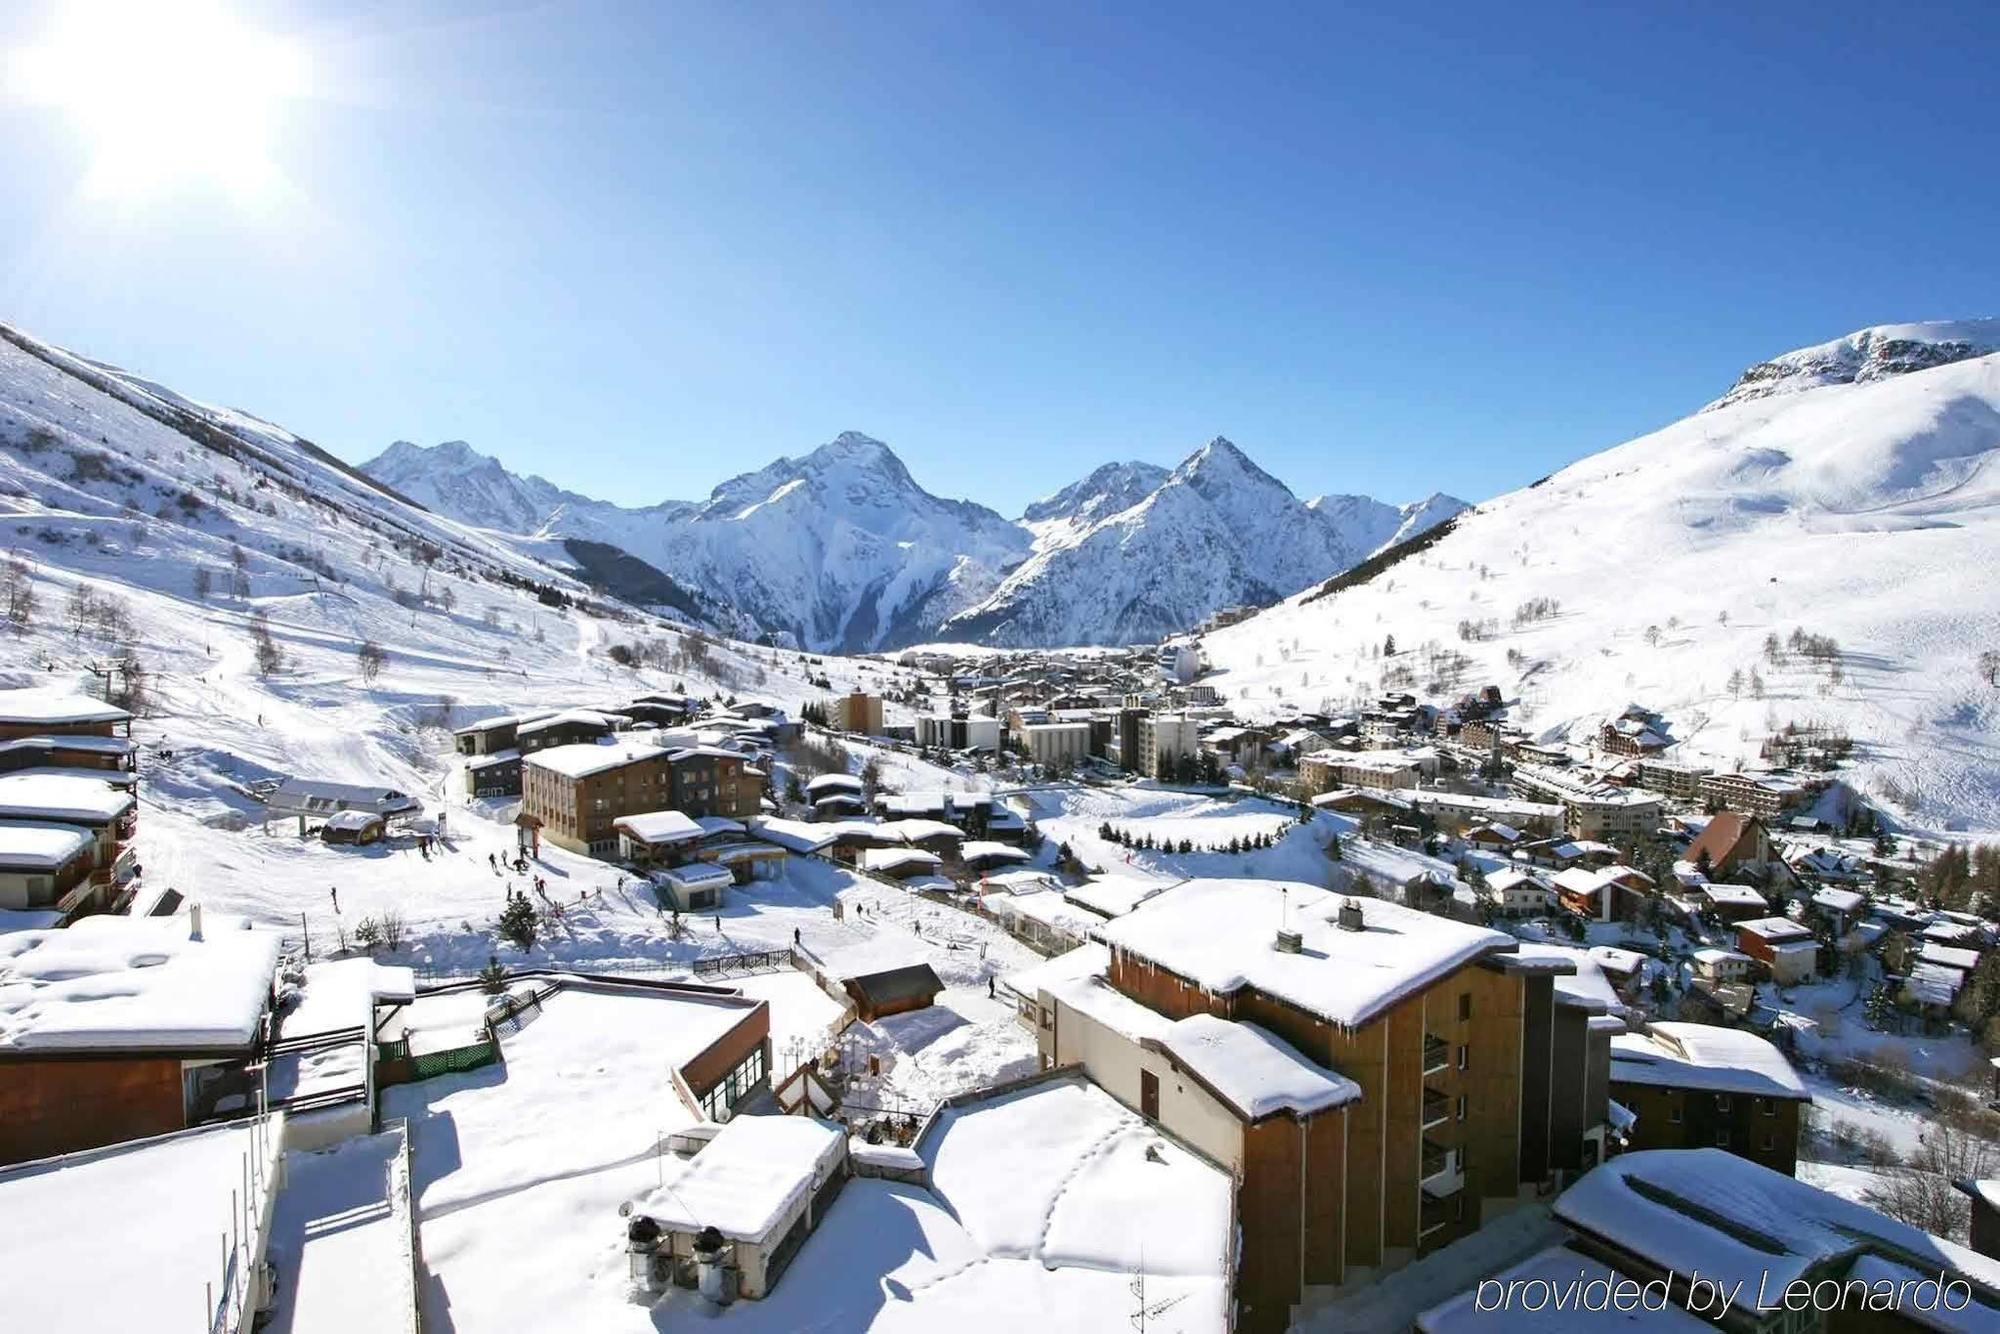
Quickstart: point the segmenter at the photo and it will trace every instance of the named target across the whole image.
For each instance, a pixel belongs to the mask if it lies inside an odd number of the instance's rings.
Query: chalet
[[[1607,720],[1599,730],[1599,748],[1609,754],[1627,756],[1650,756],[1665,750],[1672,743],[1658,714],[1637,705],[1627,707],[1617,718]]]
[[[1100,926],[1102,970],[1040,969],[1034,1019],[1044,1067],[1079,1065],[1107,1092],[1200,1149],[1235,1174],[1241,1242],[1234,1327],[1253,1333],[1284,1328],[1306,1285],[1343,1285],[1434,1252],[1526,1198],[1558,1173],[1594,1162],[1584,1134],[1552,1133],[1552,1125],[1601,1125],[1607,1116],[1606,1082],[1558,1065],[1549,1037],[1557,976],[1575,971],[1569,960],[1519,957],[1512,937],[1378,900],[1346,900],[1309,885],[1246,880],[1187,882]],[[1558,1118],[1551,1104],[1556,1087],[1577,1092]]]
[[[870,848],[861,852],[860,868],[876,876],[905,883],[915,880],[937,878],[942,872],[942,859],[936,854],[919,849],[906,847]]]
[[[93,916],[60,930],[24,930],[0,935],[0,993],[8,996],[6,1024],[0,1026],[0,1163],[12,1163],[185,1129],[217,1114],[225,1095],[254,1087],[245,1065],[263,1032],[279,967],[281,940],[276,932],[251,929],[243,919],[207,918],[197,904],[187,915],[168,917]]]
[[[1595,870],[1573,867],[1556,875],[1553,884],[1559,903],[1567,910],[1592,921],[1606,922],[1623,918],[1649,900],[1656,888],[1652,878],[1630,866],[1614,865]]]
[[[1462,837],[1467,844],[1475,848],[1504,855],[1522,843],[1526,836],[1522,831],[1503,823],[1494,822],[1476,825],[1466,831]]]
[[[1843,935],[1859,920],[1865,911],[1866,899],[1862,892],[1828,886],[1817,889],[1808,901],[1812,912],[1822,920],[1835,935]]]
[[[1086,943],[1092,932],[1105,921],[1096,913],[1076,905],[1058,891],[1043,889],[1007,894],[987,894],[982,901],[985,907],[1012,935],[1047,955],[1066,952]]]
[[[1789,1176],[1795,1170],[1802,1109],[1811,1102],[1810,1092],[1782,1053],[1767,1040],[1743,1030],[1700,1024],[1657,1022],[1640,1031],[1612,1039],[1610,1096],[1637,1115],[1627,1141],[1634,1150],[1720,1148]]]
[[[1770,916],[1771,904],[1760,891],[1750,886],[1704,882],[1696,890],[1699,904],[1724,923],[1734,923]]]
[[[1546,912],[1549,905],[1549,889],[1546,883],[1527,869],[1510,867],[1488,874],[1485,878],[1486,895],[1496,911],[1511,917],[1535,916]]]
[[[1716,881],[1734,880],[1762,885],[1770,882],[1774,867],[1783,868],[1776,856],[1766,826],[1758,817],[1733,811],[1723,811],[1712,817],[1687,850],[1684,858],[1703,870],[1709,879]]]
[[[704,829],[692,818],[677,810],[659,810],[620,816],[611,823],[618,840],[618,855],[621,860],[636,866],[673,866],[689,860],[696,846],[704,837]]]
[[[945,987],[928,963],[915,963],[903,966],[852,973],[838,979],[856,1007],[856,1014],[861,1020],[872,1023],[883,1017],[929,1007]]]
[[[1818,958],[1818,946],[1810,929],[1786,917],[1769,916],[1737,923],[1737,949],[1761,965],[1760,971],[1777,985],[1787,986],[1809,981],[1814,977]]]
[[[1690,956],[1691,971],[1695,980],[1708,983],[1712,986],[1732,985],[1747,981],[1753,976],[1755,963],[1750,957],[1737,951],[1710,946],[1695,949]]]
[[[1953,1185],[1970,1198],[1970,1242],[1974,1250],[1991,1259],[2000,1259],[2000,1179],[1989,1178],[1981,1180],[1959,1179]]]

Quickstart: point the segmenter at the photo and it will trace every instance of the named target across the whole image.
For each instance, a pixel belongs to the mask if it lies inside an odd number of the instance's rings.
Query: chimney
[[[1276,934],[1276,950],[1281,953],[1298,954],[1302,953],[1302,936],[1299,931],[1281,927]]]
[[[203,939],[202,922],[202,908],[200,902],[191,902],[189,909],[190,924],[189,929],[189,940],[199,941]]]
[[[1360,932],[1365,929],[1365,920],[1363,910],[1359,901],[1352,898],[1344,899],[1336,915],[1335,924],[1341,931]]]

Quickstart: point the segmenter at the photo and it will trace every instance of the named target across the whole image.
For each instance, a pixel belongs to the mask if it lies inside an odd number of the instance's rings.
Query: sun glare
[[[18,97],[65,109],[89,140],[92,154],[85,183],[92,194],[127,195],[205,180],[241,197],[265,194],[279,179],[272,155],[276,126],[285,104],[304,90],[304,64],[294,43],[255,31],[212,0],[71,0],[43,41],[14,52],[10,72]]]

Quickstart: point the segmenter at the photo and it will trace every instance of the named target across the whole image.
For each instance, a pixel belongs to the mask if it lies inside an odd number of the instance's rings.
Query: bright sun
[[[63,107],[91,140],[93,156],[86,183],[93,194],[130,195],[200,179],[243,197],[264,194],[279,180],[272,154],[275,126],[284,104],[304,91],[304,66],[295,44],[248,28],[215,0],[71,0],[43,41],[13,53],[11,76],[18,94],[32,102]]]

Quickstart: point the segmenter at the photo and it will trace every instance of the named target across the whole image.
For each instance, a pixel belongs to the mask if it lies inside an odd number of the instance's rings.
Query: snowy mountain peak
[[[1828,385],[1864,383],[1941,366],[2000,351],[2000,318],[1959,321],[1937,321],[1873,326],[1827,342],[1789,352],[1747,368],[1729,390],[1704,410],[1723,408],[1741,402]]]
[[[1055,521],[1094,521],[1122,511],[1138,503],[1164,483],[1171,474],[1165,467],[1142,461],[1105,463],[1083,478],[1026,507],[1021,518],[1031,525]]]

